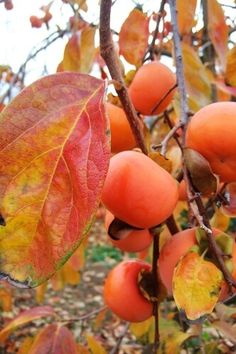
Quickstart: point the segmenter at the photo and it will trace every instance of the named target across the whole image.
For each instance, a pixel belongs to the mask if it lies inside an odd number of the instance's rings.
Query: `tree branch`
[[[188,198],[190,207],[192,212],[200,227],[205,230],[206,234],[207,234],[209,247],[230,289],[230,293],[232,290],[232,286],[236,288],[236,283],[225,265],[224,261],[222,257],[222,253],[217,244],[213,235],[210,223],[208,218],[203,204],[199,194],[196,193],[189,177],[185,162],[183,161],[183,166],[184,178],[186,181]],[[178,28],[177,21],[176,0],[168,0],[170,7],[173,32],[174,47],[176,66],[177,78],[178,86],[180,97],[180,104],[181,116],[180,120],[183,124],[183,139],[182,144],[184,148],[185,144],[185,138],[187,125],[189,120],[187,96],[184,77],[181,43]]]
[[[138,146],[139,146],[143,153],[147,155],[148,153],[141,127],[142,123],[136,112],[135,108],[130,100],[127,89],[123,80],[117,55],[114,48],[110,26],[110,17],[112,2],[111,0],[101,0],[100,13],[100,47],[101,55],[106,63],[110,73],[112,79],[117,81],[120,85],[120,90],[116,89],[118,95],[122,104],[133,133]]]

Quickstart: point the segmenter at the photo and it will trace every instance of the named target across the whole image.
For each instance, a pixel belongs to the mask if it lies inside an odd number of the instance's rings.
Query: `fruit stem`
[[[114,48],[110,26],[110,18],[112,2],[111,0],[101,0],[100,11],[100,25],[99,29],[100,37],[100,52],[109,70],[112,79],[119,83],[116,88],[116,91],[122,104],[124,110],[135,138],[137,144],[140,148],[144,154],[148,155],[148,151],[145,142],[141,127],[143,123],[138,116],[134,107],[129,97],[128,92],[126,87],[122,76],[119,62],[118,57]]]
[[[153,303],[153,311],[155,330],[154,334],[155,332],[153,347],[153,353],[156,354],[157,350],[159,346],[160,339],[159,326],[159,308],[158,295],[159,291],[158,280],[158,269],[159,247],[159,237],[162,230],[162,228],[158,227],[157,228],[151,229],[150,230],[153,236],[153,248],[152,267],[153,289],[155,302],[154,300]]]

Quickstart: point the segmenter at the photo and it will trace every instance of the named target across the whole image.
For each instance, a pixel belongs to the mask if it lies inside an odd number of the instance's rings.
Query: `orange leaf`
[[[208,24],[209,36],[212,42],[216,52],[218,56],[223,70],[225,69],[226,61],[227,48],[228,36],[228,28],[222,7],[217,0],[207,0],[207,5],[209,10],[208,13]]]
[[[190,252],[183,257],[179,262],[175,270],[173,280],[173,295],[178,308],[184,310],[188,319],[194,320],[204,315],[212,312],[218,300],[221,287],[222,277],[222,273],[213,263],[206,261],[196,253]]]
[[[35,338],[29,337],[25,337],[19,348],[17,352],[17,354],[28,354],[31,347],[33,343],[34,339]]]
[[[236,86],[236,74],[235,70],[236,64],[236,46],[234,46],[229,52],[228,50],[227,56],[226,71],[225,78],[228,84],[233,85],[231,86]]]
[[[21,92],[1,114],[0,123],[0,134],[1,138],[0,151],[0,211],[6,222],[6,226],[0,226],[1,268],[1,278],[5,278],[15,285],[23,287],[34,287],[45,281],[62,266],[80,244],[88,231],[99,203],[101,192],[108,166],[110,151],[106,133],[107,123],[103,102],[104,90],[104,82],[88,75],[64,72],[48,76],[37,81]]]
[[[136,66],[140,66],[148,44],[149,32],[149,19],[146,14],[145,14],[140,10],[136,8],[131,11],[129,15],[123,24],[121,28],[119,36],[119,40],[120,54],[123,55],[126,60],[131,64]]]
[[[89,73],[92,67],[93,62],[95,57],[96,51],[94,44],[94,38],[96,29],[92,27],[86,27],[79,32],[74,33],[67,43],[65,47],[63,61],[59,65],[57,71],[69,71],[85,73]]]
[[[77,349],[77,345],[73,336],[71,332],[67,327],[62,326],[59,324],[51,324],[41,330],[37,335],[30,349],[28,354],[49,354],[47,353],[54,354],[76,354],[78,353]]]
[[[181,35],[187,34],[192,31],[191,30],[195,23],[194,17],[196,9],[197,1],[198,0],[188,0],[186,3],[186,0],[177,0],[176,7],[177,5],[178,17],[178,28]]]
[[[9,322],[7,326],[3,328],[0,332],[0,342],[3,342],[8,336],[11,332],[15,330],[20,326],[27,324],[37,319],[44,317],[51,316],[55,316],[55,313],[53,308],[49,306],[38,306],[40,307],[35,307],[25,311],[21,313],[11,321]]]

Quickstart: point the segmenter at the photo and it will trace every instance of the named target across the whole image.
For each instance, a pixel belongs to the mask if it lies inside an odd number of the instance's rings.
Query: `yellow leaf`
[[[228,228],[230,221],[230,220],[229,216],[225,215],[220,209],[216,209],[216,210],[213,217],[212,216],[211,223],[212,227],[219,229],[223,231],[226,231]]]
[[[189,95],[191,100],[195,103],[197,110],[206,105],[211,103],[211,78],[209,72],[201,61],[198,55],[194,50],[194,49],[187,44],[182,42],[182,46],[184,69],[184,73],[186,81],[187,91]]]
[[[107,354],[107,352],[100,342],[93,336],[88,334],[86,336],[86,341],[87,339],[88,346],[91,351],[92,354]]]
[[[233,85],[231,86],[236,86],[236,69],[235,71],[236,63],[236,46],[235,46],[230,50],[229,50],[227,54],[226,69],[225,78],[228,84]]]
[[[137,338],[139,338],[143,336],[148,333],[149,330],[152,324],[153,320],[153,318],[151,317],[145,321],[137,323],[131,323],[129,328],[131,333]]]
[[[171,173],[172,169],[172,161],[170,159],[166,158],[158,152],[150,152],[148,156],[155,162],[160,166],[170,173]]]
[[[175,270],[173,278],[173,295],[178,308],[185,311],[187,318],[191,320],[195,320],[204,315],[212,312],[218,300],[222,281],[222,273],[213,263],[206,261],[196,253],[190,252],[183,257],[179,262]]]
[[[178,28],[181,35],[187,34],[192,31],[191,30],[195,23],[194,17],[196,9],[197,1],[198,0],[187,0],[189,1],[183,0],[177,0],[176,7],[177,5],[178,19]]]

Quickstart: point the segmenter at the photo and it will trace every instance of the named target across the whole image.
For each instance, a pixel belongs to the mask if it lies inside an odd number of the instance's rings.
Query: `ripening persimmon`
[[[184,256],[193,246],[198,244],[195,236],[196,228],[191,228],[179,232],[170,239],[164,245],[161,250],[160,255],[158,262],[159,268],[159,272],[162,282],[165,286],[169,295],[172,295],[172,281],[174,273],[174,270],[182,256]],[[236,245],[234,242],[233,249],[232,259],[233,269],[231,273],[234,279],[236,279]],[[220,295],[219,300],[223,300],[228,297],[228,290],[225,281],[223,281]],[[215,236],[221,233],[221,231],[213,228],[213,235]]]
[[[111,137],[111,151],[112,153],[116,153],[122,151],[131,149],[135,147],[136,147],[136,142],[128,121],[125,113],[124,110],[117,106],[108,102],[107,101],[106,106],[108,115],[110,123]]]
[[[106,279],[104,287],[104,300],[107,306],[119,317],[124,320],[131,322],[141,322],[152,316],[153,306],[143,295],[138,286],[138,279],[139,275],[142,270],[149,271],[151,270],[151,265],[140,260],[133,259],[121,262],[116,267],[111,270]]]
[[[187,201],[188,197],[187,194],[186,184],[185,180],[182,180],[179,184],[179,200],[182,201]]]
[[[174,95],[175,90],[173,89],[176,83],[176,77],[174,73],[164,64],[158,61],[154,61],[143,65],[138,70],[128,90],[129,94],[134,106],[137,111],[144,115],[155,115],[160,113],[164,111],[168,106],[172,100]],[[163,98],[163,100],[159,105],[159,103]]]
[[[132,230],[126,230],[122,231],[122,235],[121,239],[117,240],[112,239],[108,234],[109,239],[113,245],[114,246],[121,250],[125,252],[139,252],[144,250],[148,248],[151,244],[153,240],[153,238],[151,234],[148,229],[139,230],[135,229],[130,229]],[[105,227],[108,232],[109,227],[111,223],[114,219],[114,215],[107,210],[106,212],[105,219]]]
[[[219,176],[221,181],[229,183],[230,182],[236,181],[236,118],[235,120],[236,112],[236,102],[217,102],[206,106],[198,111],[191,119],[190,123],[188,125],[186,136],[186,146],[197,151],[207,159],[214,173]]]
[[[133,226],[141,228],[149,228],[158,225],[167,219],[172,213],[177,203],[179,195],[177,183],[169,173],[144,154],[136,151],[125,151],[117,154],[111,158],[107,176],[104,185],[102,193],[102,202],[109,211],[119,219]]]

